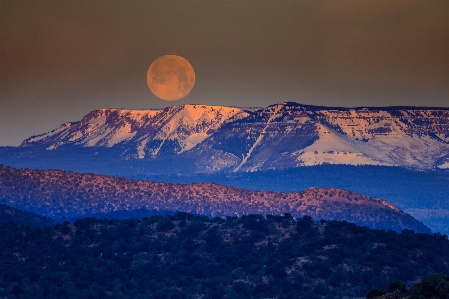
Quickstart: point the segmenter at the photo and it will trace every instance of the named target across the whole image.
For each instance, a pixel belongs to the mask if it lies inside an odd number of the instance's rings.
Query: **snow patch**
[[[83,137],[85,135],[80,131],[76,131],[75,134],[72,135],[69,139],[69,141],[75,141]]]
[[[107,146],[110,147],[121,142],[125,140],[129,140],[135,136],[137,132],[132,132],[131,124],[127,123],[122,127],[119,130],[115,131],[111,138],[109,138]]]
[[[414,166],[424,168],[432,167],[435,160],[440,157],[445,151],[445,145],[432,138],[427,135],[421,136],[407,134],[398,123],[392,122],[389,126],[390,133],[386,134],[379,134],[375,136],[362,135],[370,138],[355,139],[344,135],[320,123],[317,124],[317,132],[320,138],[310,146],[298,151],[292,153],[297,159],[299,165],[316,165],[325,163],[336,164],[346,164],[357,165],[361,164],[376,165],[403,166],[403,165]]]
[[[97,146],[101,146],[101,143],[102,139],[106,139],[105,138],[110,132],[107,131],[97,135],[90,139],[87,139],[87,142],[84,144],[89,147]]]
[[[148,144],[149,139],[145,139],[141,141],[137,148],[137,156],[139,159],[143,159],[145,157],[145,153],[144,149],[145,149],[147,142]]]
[[[358,165],[386,165],[386,164],[373,160],[361,153],[343,152],[338,152],[331,151],[327,152],[308,152],[300,153],[297,158],[299,165],[304,166],[311,166],[325,164],[335,164]]]
[[[384,165],[386,164],[375,160],[366,155],[358,149],[354,141],[348,139],[333,130],[328,128],[321,124],[317,127],[319,138],[316,142],[300,151],[295,152],[292,154],[297,156],[298,165],[305,165],[307,166],[325,164],[325,163],[334,164],[341,164],[358,165],[362,164],[377,165]]]
[[[437,168],[442,169],[449,169],[449,160],[447,160],[442,163],[443,164],[437,165]]]
[[[41,141],[41,140],[49,138],[68,129],[71,125],[71,123],[64,123],[58,128],[50,132],[36,136],[37,137],[30,138],[26,141],[29,143]]]
[[[189,136],[182,141],[180,143],[183,149],[179,152],[187,151],[191,149],[206,139],[206,138],[210,136],[203,132],[199,132],[201,133],[196,133]]]

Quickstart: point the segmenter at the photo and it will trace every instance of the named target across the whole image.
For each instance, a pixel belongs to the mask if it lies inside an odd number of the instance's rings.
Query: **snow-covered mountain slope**
[[[370,111],[357,111],[353,110],[339,115],[331,114],[326,111],[319,111],[325,115],[318,127],[319,139],[314,144],[304,149],[298,153],[298,159],[304,162],[304,165],[313,165],[325,163],[336,164],[361,164],[407,166],[430,168],[437,166],[435,162],[447,154],[448,146],[447,141],[437,137],[431,126],[418,128],[405,125],[407,120],[414,121],[414,118],[401,118],[389,116],[386,111],[370,113]]]
[[[64,146],[101,147],[128,146],[135,150],[134,158],[143,158],[148,154],[152,157],[156,157],[161,154],[161,148],[172,154],[178,154],[191,149],[201,142],[228,120],[235,120],[247,115],[242,109],[230,107],[197,105],[183,105],[170,107],[160,110],[136,110],[114,109],[103,109],[95,110],[86,115],[81,121],[73,123],[66,123],[55,130],[48,133],[32,137],[23,142],[21,146],[44,145],[49,150]],[[172,143],[171,150],[167,151],[164,143]]]
[[[195,165],[191,172],[214,172],[224,170],[237,172],[287,168],[322,164],[385,165],[426,169],[439,168],[449,168],[449,109],[430,109],[411,107],[363,108],[332,108],[302,105],[295,103],[280,103],[263,108],[245,108],[199,105],[181,105],[158,110],[136,110],[102,109],[93,111],[78,122],[65,124],[51,132],[29,138],[22,143],[22,147],[40,146],[50,150],[69,147],[109,147],[124,148],[122,158],[131,159],[156,159],[170,158],[181,162],[189,160]]]

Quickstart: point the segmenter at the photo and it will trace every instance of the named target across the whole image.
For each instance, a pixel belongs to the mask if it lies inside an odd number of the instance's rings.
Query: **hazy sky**
[[[82,1],[0,1],[0,145],[17,145],[24,139],[32,135],[46,132],[67,121],[77,121],[90,111],[97,108],[154,108],[187,103],[242,106],[262,106],[285,101],[293,101],[308,104],[338,106],[385,106],[390,105],[449,106],[449,0],[414,1],[402,0],[321,0],[271,1],[265,0],[125,1]],[[168,54],[175,54],[186,58],[194,67],[196,74],[196,85],[188,97],[176,102],[165,102],[155,97],[149,90],[146,83],[146,73],[149,66],[156,58]]]

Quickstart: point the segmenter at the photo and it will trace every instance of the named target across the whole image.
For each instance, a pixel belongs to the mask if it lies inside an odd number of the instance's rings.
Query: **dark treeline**
[[[321,221],[316,223],[308,216],[294,220],[289,214],[283,216],[257,215],[211,219],[184,213],[169,216],[154,216],[128,220],[87,218],[78,220],[71,224],[67,222],[46,228],[37,228],[11,222],[0,224],[0,298],[137,298],[312,298],[365,297],[373,289],[388,289],[388,283],[395,280],[403,281],[408,287],[432,273],[449,274],[449,242],[446,235],[436,234],[421,234],[406,230],[399,234],[393,231],[375,230],[345,222],[333,221]]]
[[[420,282],[414,285],[408,290],[404,282],[397,280],[390,282],[388,286],[388,294],[385,298],[380,296],[386,295],[386,291],[382,288],[378,289],[373,289],[367,294],[366,299],[378,299],[379,297],[386,299],[449,299],[449,277],[439,273],[435,273],[427,276]]]
[[[42,227],[53,226],[56,224],[54,220],[50,218],[33,213],[14,208],[10,206],[4,204],[0,204],[0,222],[7,222],[11,221],[19,224],[28,225],[35,227]]]

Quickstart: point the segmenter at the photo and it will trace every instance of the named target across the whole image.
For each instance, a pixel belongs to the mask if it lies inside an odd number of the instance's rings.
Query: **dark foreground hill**
[[[56,225],[53,219],[33,213],[14,208],[4,204],[0,204],[0,222],[4,222],[3,223],[12,221],[19,224],[27,225],[37,227],[46,227]]]
[[[38,229],[12,223],[0,224],[0,298],[137,298],[302,298],[313,299],[322,298],[365,297],[371,289],[387,288],[388,282],[395,280],[404,281],[409,287],[431,273],[438,272],[447,275],[449,271],[449,242],[446,235],[419,234],[406,229],[400,234],[392,231],[374,230],[345,222],[333,221],[323,221],[316,225],[309,216],[294,220],[290,215],[265,217],[258,215],[209,219],[205,217],[180,213],[173,216],[156,216],[127,220],[85,218],[70,225],[67,221],[52,228]]]
[[[253,191],[209,183],[179,184],[141,181],[90,174],[84,174],[55,170],[41,170],[19,169],[4,166],[0,166],[0,202],[58,219],[66,219],[90,216],[103,217],[114,212],[139,210],[160,211],[178,211],[211,216],[226,216],[250,214],[280,214],[289,213],[296,217],[307,215],[317,219],[345,220],[373,228],[390,229],[394,230],[411,229],[417,232],[431,232],[426,226],[387,201],[354,193],[346,190],[321,188],[317,187],[294,193],[259,191]]]

